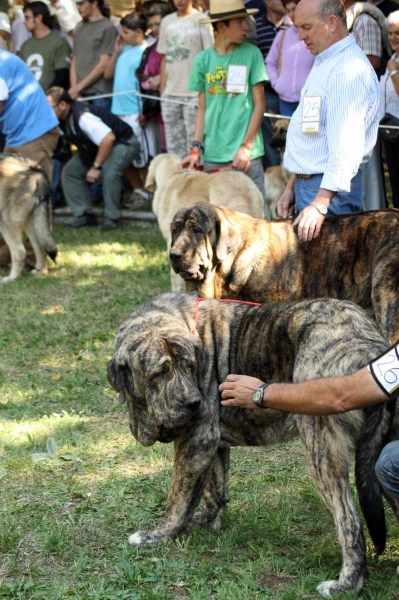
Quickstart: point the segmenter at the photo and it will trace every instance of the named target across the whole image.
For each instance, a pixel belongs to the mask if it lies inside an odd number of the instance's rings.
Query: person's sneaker
[[[116,229],[118,226],[118,221],[113,219],[107,218],[105,218],[102,225],[101,229],[103,230],[107,230]]]
[[[98,226],[97,216],[93,213],[84,213],[84,214],[66,223],[65,222],[65,227],[78,228],[85,227]]]

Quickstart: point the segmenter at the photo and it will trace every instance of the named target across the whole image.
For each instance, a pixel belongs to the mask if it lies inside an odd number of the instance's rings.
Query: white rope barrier
[[[182,105],[186,105],[186,101],[181,101],[168,98],[158,97],[146,94],[141,93],[136,90],[128,90],[128,91],[105,94],[83,97],[80,99],[83,101],[88,101],[105,98],[110,98],[114,96],[124,95],[131,94],[135,95],[141,98],[147,98],[161,102],[173,103]],[[286,119],[290,120],[292,117],[283,115],[265,112],[264,115],[265,117],[277,119]],[[379,129],[388,129],[399,130],[399,126],[389,125],[391,126],[379,125]]]

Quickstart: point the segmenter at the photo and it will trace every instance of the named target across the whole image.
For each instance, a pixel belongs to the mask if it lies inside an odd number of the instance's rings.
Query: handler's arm
[[[232,166],[235,168],[244,170],[244,172],[248,172],[250,165],[250,155],[252,146],[260,128],[263,120],[263,115],[265,107],[264,85],[263,82],[252,85],[252,93],[254,104],[254,111],[249,122],[247,130],[243,140],[233,160]]]
[[[199,106],[196,114],[195,125],[194,140],[202,143],[204,138],[205,116],[206,101],[205,100],[205,93],[200,92],[198,98]],[[198,156],[189,154],[189,155],[185,157],[179,165],[179,169],[193,169],[195,164],[197,163],[199,159]]]
[[[374,380],[369,370],[365,367],[353,374],[344,377],[324,378],[298,383],[278,383],[270,384],[264,391],[263,404],[268,408],[301,414],[314,415],[326,415],[344,412],[369,406],[378,403],[386,401],[387,397]],[[233,375],[228,375],[225,382],[219,386],[222,397],[222,405],[228,407],[238,406],[245,408],[257,408],[252,399],[252,392],[263,383],[259,379],[242,375]]]

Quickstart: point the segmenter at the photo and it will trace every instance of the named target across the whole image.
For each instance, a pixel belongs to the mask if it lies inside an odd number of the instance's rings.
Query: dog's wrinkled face
[[[108,380],[112,387],[119,392],[121,401],[127,401],[130,416],[129,423],[134,436],[143,446],[149,446],[158,441],[166,443],[173,441],[183,427],[193,419],[200,409],[202,397],[200,390],[203,372],[206,367],[206,352],[188,331],[180,330],[170,331],[174,320],[163,333],[161,325],[146,327],[143,323],[120,327],[115,344],[115,358],[108,363]]]
[[[285,151],[287,131],[289,123],[289,119],[279,119],[274,121],[273,128],[273,135],[270,142],[271,146],[281,151]]]
[[[208,272],[213,269],[226,258],[227,254],[236,243],[236,237],[233,229],[224,217],[221,208],[203,203],[199,203],[183,209],[176,214],[171,225],[172,240],[169,255],[172,268],[184,279],[201,281],[205,279]]]

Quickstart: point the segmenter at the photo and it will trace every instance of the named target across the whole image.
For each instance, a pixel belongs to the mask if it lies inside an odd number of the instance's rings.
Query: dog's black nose
[[[181,252],[171,249],[169,253],[169,256],[171,260],[179,260],[183,257],[182,256]]]
[[[201,399],[197,397],[193,397],[187,399],[184,404],[185,408],[193,412],[196,412],[199,408],[201,403]]]

